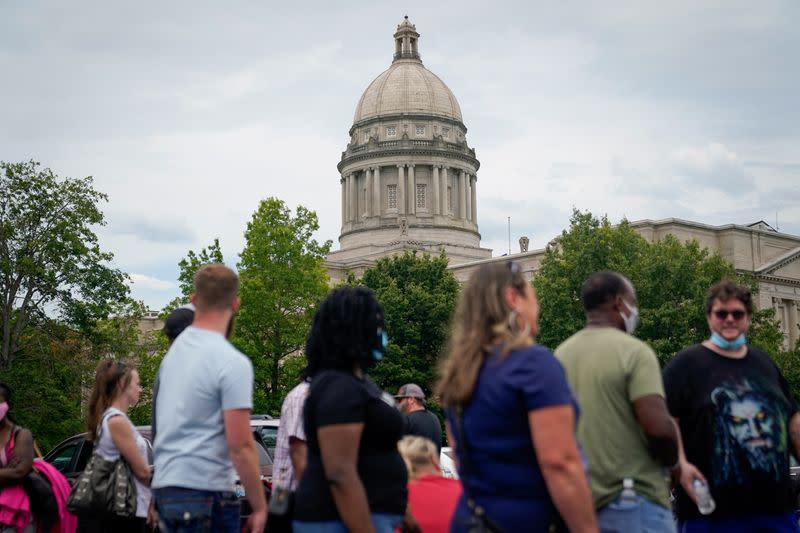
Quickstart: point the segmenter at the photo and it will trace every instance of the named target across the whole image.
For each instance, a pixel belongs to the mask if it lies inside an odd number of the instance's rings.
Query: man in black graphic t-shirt
[[[420,386],[413,383],[401,386],[395,398],[401,411],[404,415],[404,435],[415,435],[427,438],[437,446],[437,451],[441,453],[442,437],[441,424],[437,416],[426,409],[424,402],[425,396]]]
[[[752,299],[748,290],[731,282],[722,282],[712,287],[708,298],[706,312],[711,334],[710,339],[681,351],[664,369],[664,378],[668,408],[680,426],[683,447],[679,463],[680,486],[678,490],[677,512],[682,533],[745,531],[800,531],[794,518],[789,471],[789,454],[797,455],[800,442],[800,416],[797,405],[780,371],[765,352],[748,346],[745,338],[752,316]],[[708,516],[701,515],[695,502],[692,484],[695,479],[706,480],[717,508]]]

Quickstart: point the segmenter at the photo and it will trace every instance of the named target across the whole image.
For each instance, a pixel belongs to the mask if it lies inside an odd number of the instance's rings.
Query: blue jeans
[[[240,505],[239,501],[233,492],[208,491],[189,489],[177,487],[154,488],[153,493],[161,531],[169,533],[200,533],[221,532],[238,533],[240,529]]]
[[[676,529],[674,517],[670,509],[654,503],[640,496],[636,496],[635,500],[628,501],[619,497],[596,512],[601,533],[675,533]]]
[[[763,514],[751,515],[745,515],[728,518],[715,519],[709,518],[695,518],[680,522],[679,533],[791,533],[800,533],[797,518],[793,512],[780,515]]]
[[[293,533],[347,533],[348,530],[342,521],[309,522],[293,521]],[[393,533],[398,526],[402,523],[403,515],[399,514],[373,513],[371,516],[374,528],[377,533]]]

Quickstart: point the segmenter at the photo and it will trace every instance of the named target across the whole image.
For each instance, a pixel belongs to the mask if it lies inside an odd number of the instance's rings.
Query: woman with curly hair
[[[387,340],[384,325],[384,313],[371,290],[364,288],[344,287],[333,291],[322,303],[315,314],[306,345],[307,370],[311,383],[304,409],[304,424],[307,441],[307,464],[297,490],[293,523],[295,532],[329,532],[390,533],[402,522],[406,507],[406,469],[396,445],[402,435],[403,421],[392,397],[372,382],[366,374],[367,369],[384,356]]]

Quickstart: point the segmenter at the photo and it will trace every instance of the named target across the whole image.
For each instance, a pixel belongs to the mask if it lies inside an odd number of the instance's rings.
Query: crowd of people
[[[135,511],[129,516],[80,516],[77,530],[141,532],[157,525],[163,532],[240,531],[240,502],[232,489],[237,475],[252,509],[244,525],[245,531],[316,533],[475,532],[606,532],[611,533],[800,532],[790,482],[790,457],[800,455],[800,412],[784,378],[766,353],[746,343],[754,307],[749,289],[726,280],[709,289],[705,312],[709,329],[708,339],[677,354],[662,371],[653,349],[633,336],[640,316],[635,286],[618,272],[597,272],[587,279],[580,294],[587,323],[552,352],[536,342],[540,314],[536,293],[515,262],[480,266],[462,291],[434,395],[444,409],[446,441],[456,454],[459,480],[443,477],[440,461],[443,433],[439,418],[426,408],[424,387],[409,382],[391,396],[369,379],[368,370],[385,356],[388,342],[384,311],[372,291],[363,287],[337,287],[316,309],[304,352],[307,364],[302,379],[284,399],[276,443],[271,496],[267,507],[250,420],[253,403],[253,369],[250,360],[228,342],[239,303],[237,274],[223,265],[207,265],[197,272],[191,306],[175,310],[164,324],[171,345],[159,368],[153,395],[152,425],[154,465],[149,467],[146,443],[125,414],[142,392],[135,368],[109,359],[98,364],[88,412],[88,434],[97,455],[109,461],[125,460],[135,480]],[[34,470],[31,433],[12,424],[7,415],[10,390],[0,383],[0,532],[36,530],[35,512],[13,515],[7,508],[12,488]],[[60,502],[60,531],[75,530]]]

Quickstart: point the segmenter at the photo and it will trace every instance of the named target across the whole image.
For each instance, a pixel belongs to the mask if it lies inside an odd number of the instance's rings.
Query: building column
[[[373,189],[372,193],[373,197],[373,216],[382,216],[382,193],[380,178],[380,166],[376,166],[374,169],[373,178]]]
[[[789,349],[791,350],[797,342],[798,338],[798,301],[790,300],[786,302],[788,309],[788,321],[787,328],[789,343]]]
[[[415,164],[408,164],[408,174],[409,188],[410,190],[408,195],[409,199],[408,212],[410,214],[416,214],[416,192],[415,169]]]
[[[348,174],[346,177],[346,191],[347,217],[347,221],[353,221],[353,204],[352,200],[353,178],[353,174]]]
[[[445,215],[449,214],[448,203],[448,190],[449,184],[448,167],[443,165],[442,170],[442,174],[440,178],[441,192],[440,196],[441,206],[441,213]]]
[[[440,186],[439,167],[434,164],[432,168],[433,182],[431,203],[432,207],[432,211],[434,215],[440,214]]]
[[[346,218],[347,214],[346,211],[347,207],[346,202],[346,181],[344,176],[340,178],[341,192],[341,222],[343,226],[346,222]]]
[[[471,219],[474,224],[477,225],[477,216],[476,193],[476,186],[477,178],[474,174],[470,177],[471,183]]]
[[[352,173],[350,177],[351,181],[350,193],[351,211],[351,219],[354,223],[358,221],[358,190],[357,183],[358,185],[357,173]]]
[[[405,205],[405,196],[406,198],[405,189],[406,182],[405,175],[405,165],[398,164],[398,196],[397,200],[398,206],[398,214],[402,216],[406,214]]]
[[[365,201],[364,212],[367,218],[368,217],[372,216],[372,181],[373,171],[372,167],[365,168]]]
[[[466,185],[465,181],[466,175],[462,169],[459,173],[459,192],[458,190],[459,198],[459,218],[466,219]]]
[[[466,188],[467,209],[464,212],[464,220],[472,220],[472,176],[468,173],[464,175],[464,185]]]

